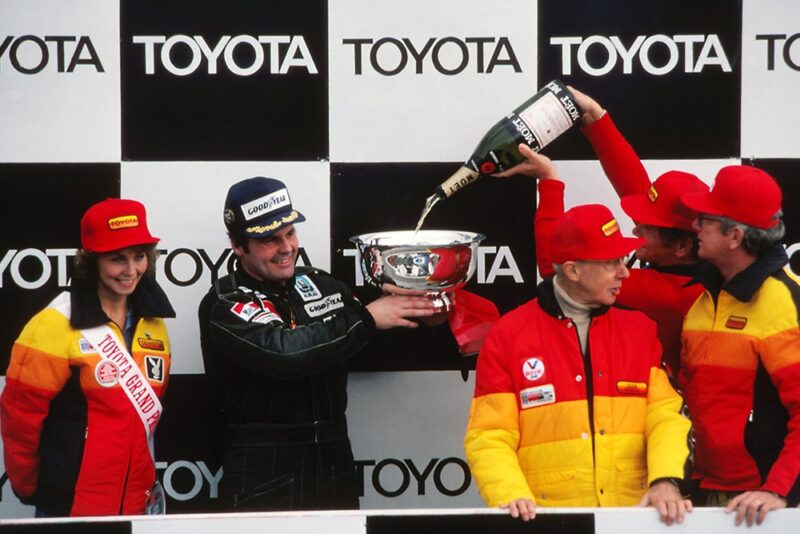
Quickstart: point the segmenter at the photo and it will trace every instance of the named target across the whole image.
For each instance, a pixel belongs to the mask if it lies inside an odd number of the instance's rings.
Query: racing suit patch
[[[543,405],[552,404],[556,401],[554,388],[553,384],[548,384],[540,386],[525,389],[520,391],[521,408],[524,409]]]
[[[327,313],[336,309],[343,308],[344,304],[342,298],[341,293],[335,293],[315,302],[309,303],[304,306],[306,313],[311,317],[316,317]]]
[[[236,302],[231,308],[232,313],[240,318],[245,321],[249,321],[253,316],[262,311],[262,308],[253,302],[241,303],[243,302]]]
[[[306,302],[318,299],[322,297],[322,293],[307,275],[298,275],[295,280],[295,289],[304,301]]]
[[[528,359],[523,363],[522,370],[523,374],[527,380],[534,381],[539,380],[544,375],[545,369],[544,362],[539,358],[533,357]]]
[[[146,371],[146,375],[148,379],[152,381],[163,382],[164,378],[164,358],[162,357],[150,355],[145,355]]]
[[[92,345],[87,339],[82,337],[78,341],[79,349],[82,354],[91,354],[96,352]]]
[[[251,322],[265,324],[267,324],[274,321],[278,322],[283,323],[282,319],[279,315],[266,311],[256,315],[252,317]]]

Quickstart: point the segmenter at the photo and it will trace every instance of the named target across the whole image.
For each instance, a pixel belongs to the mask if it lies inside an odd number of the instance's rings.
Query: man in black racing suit
[[[239,268],[215,282],[199,307],[202,351],[206,370],[225,418],[223,469],[220,496],[225,508],[238,511],[291,510],[357,508],[359,488],[345,419],[347,371],[346,359],[362,349],[378,329],[418,326],[408,318],[430,318],[436,313],[429,299],[419,294],[385,295],[364,307],[347,286],[319,269],[295,266],[299,246],[294,224],[306,218],[293,208],[285,184],[272,178],[255,177],[232,185],[226,200],[224,217]]]

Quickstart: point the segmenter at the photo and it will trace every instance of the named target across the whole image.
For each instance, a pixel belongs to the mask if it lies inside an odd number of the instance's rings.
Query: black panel
[[[540,0],[539,5],[539,53],[538,78],[541,85],[553,78],[558,78],[592,96],[611,113],[619,127],[642,157],[647,159],[738,157],[740,138],[741,5],[739,0],[714,0],[680,3],[664,0],[645,2],[634,0],[606,0],[602,2],[587,2],[583,0]],[[579,136],[563,136],[546,149],[549,156],[555,159],[593,159],[589,144]],[[644,37],[630,63],[630,73],[626,73],[623,58],[611,40],[615,35],[626,50],[631,50],[638,36]],[[714,43],[715,34],[732,71],[726,72],[711,58],[722,57]],[[657,68],[664,67],[665,74],[653,74],[643,67],[641,50],[648,49],[645,61]],[[573,44],[551,44],[551,38],[580,38]],[[596,76],[588,74],[592,68],[603,70],[607,65],[610,72]],[[568,49],[571,74],[564,74],[568,70],[562,54]],[[662,37],[674,44],[673,52],[669,51],[672,45],[658,42]],[[590,69],[581,68],[579,56],[583,57]],[[616,64],[611,68],[612,56],[616,57]],[[584,54],[579,54],[580,46],[584,46]],[[686,42],[700,38],[699,43]]]
[[[98,201],[119,196],[120,164],[0,164],[0,182],[6,202],[0,213],[0,263],[3,268],[0,274],[0,309],[3,320],[0,324],[0,372],[5,373],[12,344],[28,320],[59,293],[59,276],[65,280],[72,273],[72,260],[52,251],[56,249],[72,249],[80,247],[80,219],[87,208]]]
[[[9,525],[0,525],[0,531],[4,534],[130,534],[132,531],[132,523],[125,521],[121,522],[79,522],[57,523],[44,523]]]
[[[311,160],[328,157],[327,40],[327,2],[320,0],[298,0],[277,4],[255,0],[180,0],[165,2],[158,0],[125,0],[121,3],[122,151],[124,160]],[[275,41],[275,36],[290,36],[291,42],[277,44],[263,43],[251,44],[260,37]],[[134,43],[134,38],[148,38],[162,36],[165,42]],[[219,54],[212,67],[203,45]],[[170,51],[167,63],[161,59],[165,45]],[[152,64],[152,74],[147,74],[148,54]],[[293,66],[287,57],[305,65]],[[262,60],[258,59],[256,50],[261,50]]]
[[[367,516],[367,534],[405,534],[409,532],[416,534],[440,534],[444,532],[457,532],[461,534],[513,534],[517,533],[534,534],[559,533],[580,534],[594,534],[594,514],[540,514],[531,521],[527,522],[504,515],[458,515],[424,516]]]

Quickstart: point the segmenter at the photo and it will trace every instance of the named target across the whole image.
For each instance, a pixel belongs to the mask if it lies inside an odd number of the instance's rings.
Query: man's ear
[[[241,258],[243,256],[244,252],[243,247],[236,245],[236,244],[233,239],[229,238],[231,249],[237,258]]]
[[[691,256],[693,245],[693,241],[691,237],[684,237],[674,241],[671,247],[675,256],[680,259],[684,259]]]
[[[734,226],[728,230],[727,236],[729,237],[729,249],[734,250],[742,247],[742,245],[744,234],[744,230],[738,226]]]
[[[577,262],[573,261],[567,261],[562,264],[562,272],[565,277],[570,281],[576,283],[580,280],[580,270]]]

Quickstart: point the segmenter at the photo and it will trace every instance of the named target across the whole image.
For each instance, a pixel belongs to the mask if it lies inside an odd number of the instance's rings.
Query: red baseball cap
[[[724,166],[717,174],[711,192],[686,194],[682,196],[683,203],[696,212],[725,217],[750,226],[762,229],[770,229],[777,225],[780,219],[778,215],[781,209],[782,197],[781,189],[770,175],[755,167],[742,165]]]
[[[574,260],[609,260],[623,257],[645,242],[643,238],[623,237],[618,224],[610,210],[606,206],[595,204],[575,206],[564,213],[556,220],[554,233],[552,237],[552,262],[557,263]]]
[[[675,228],[691,231],[695,213],[680,202],[682,195],[688,193],[704,193],[709,191],[709,187],[693,174],[680,171],[673,170],[660,175],[655,181],[646,194],[624,196],[621,200],[621,208],[637,223],[668,228]]]
[[[84,249],[94,252],[107,252],[133,246],[158,243],[159,239],[151,235],[147,227],[146,212],[143,204],[135,200],[110,198],[92,206],[86,211],[81,220],[81,244]]]

